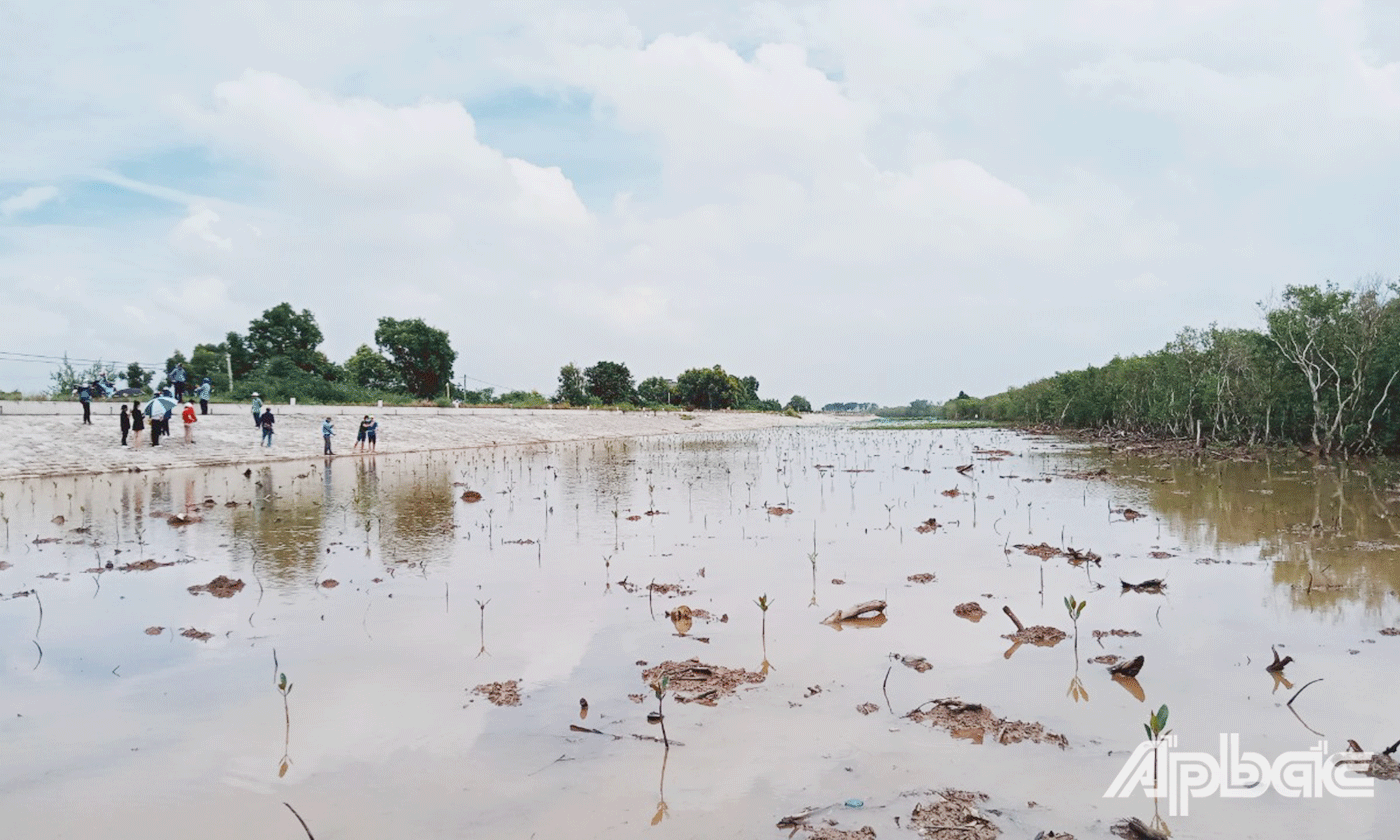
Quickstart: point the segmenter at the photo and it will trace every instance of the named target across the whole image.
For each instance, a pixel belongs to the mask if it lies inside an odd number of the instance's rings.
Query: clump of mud
[[[781,506],[775,506],[767,508],[767,514],[774,516],[780,516],[792,514],[794,511],[790,508],[785,508]]]
[[[166,519],[168,525],[175,526],[181,526],[198,523],[204,520],[201,516],[194,514],[171,514]]]
[[[909,582],[922,584],[929,583],[936,581],[936,575],[932,573],[918,573],[913,575],[908,576],[907,579]]]
[[[996,825],[983,815],[976,804],[987,799],[985,794],[948,789],[937,792],[938,800],[916,804],[909,821],[921,837],[937,840],[994,840],[1000,832]]]
[[[191,586],[187,588],[190,593],[196,595],[202,592],[206,592],[217,598],[229,598],[242,591],[245,585],[241,579],[231,579],[221,574],[207,584]]]
[[[643,681],[649,686],[658,685],[663,677],[670,679],[668,685],[677,702],[715,706],[720,698],[735,693],[742,685],[763,683],[767,676],[761,673],[705,664],[694,658],[681,662],[669,660],[642,671]]]
[[[856,710],[863,715],[867,716],[880,710],[879,707],[875,704],[868,702],[856,706]]]
[[[183,629],[180,635],[186,638],[202,641],[206,641],[213,637],[212,633],[195,629],[193,627]]]
[[[876,834],[873,828],[869,826],[865,826],[857,830],[842,830],[829,826],[805,827],[807,840],[875,840]]]
[[[339,586],[339,582],[334,579],[326,579],[320,583],[322,588],[328,589],[335,588]]]
[[[462,494],[461,499],[463,502],[470,503],[480,502],[483,498],[482,494],[476,491],[468,490]]]
[[[1137,631],[1121,629],[1112,629],[1110,630],[1097,630],[1093,631],[1093,636],[1096,640],[1100,640],[1106,637],[1140,637],[1141,633]]]
[[[165,628],[161,626],[150,626],[144,630],[146,635],[155,636],[163,634]]]
[[[1043,560],[1063,554],[1059,549],[1042,542],[1038,545],[1017,544],[1012,547],[1022,550],[1025,554],[1038,557]]]
[[[519,680],[514,680],[489,683],[479,685],[472,689],[472,693],[485,696],[488,701],[497,706],[517,706],[521,704],[521,697],[519,693]]]
[[[915,529],[917,533],[923,534],[935,531],[940,526],[935,518],[930,518],[917,525]]]
[[[975,602],[967,602],[957,605],[953,611],[956,616],[966,619],[975,623],[979,622],[986,615],[986,611],[981,607],[979,603]]]
[[[1028,741],[1053,744],[1063,749],[1069,745],[1065,736],[1050,731],[1038,722],[1011,721],[995,716],[987,706],[975,703],[966,703],[956,698],[944,698],[926,702],[904,716],[918,723],[925,723],[947,730],[955,737],[983,744],[989,735],[992,741],[1002,744],[1008,744]]]
[[[1045,647],[1052,647],[1067,638],[1067,634],[1057,628],[1041,625],[1022,628],[1013,634],[1003,634],[1002,638],[1014,641],[1018,643],[1025,643]]]
[[[921,673],[926,672],[932,668],[932,666],[925,657],[913,655],[902,655],[895,653],[890,657],[899,660],[903,665]]]
[[[175,565],[173,562],[158,562],[154,560],[147,559],[134,563],[129,563],[119,567],[120,571],[128,572],[133,571],[148,571],[163,567]]]
[[[1400,628],[1388,627],[1380,630],[1379,633],[1386,636],[1400,636]]]

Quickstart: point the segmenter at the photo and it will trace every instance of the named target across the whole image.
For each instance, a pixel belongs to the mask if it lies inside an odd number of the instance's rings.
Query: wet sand
[[[531,443],[843,424],[852,418],[810,413],[799,419],[771,413],[726,412],[676,412],[526,409],[272,405],[277,428],[271,447],[264,447],[248,406],[217,404],[195,424],[193,445],[186,445],[178,410],[171,418],[171,435],[152,448],[148,429],[129,437],[129,446],[120,446],[119,402],[93,403],[91,425],[83,424],[78,403],[0,401],[0,439],[7,444],[0,452],[0,479],[274,462],[323,456],[322,421],[329,416],[336,426],[333,447],[336,457],[358,457],[353,450],[358,423],[367,412],[379,419],[377,453],[390,454]]]

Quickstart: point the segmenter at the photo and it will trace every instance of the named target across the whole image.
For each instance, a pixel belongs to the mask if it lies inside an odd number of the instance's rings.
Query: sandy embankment
[[[378,453],[388,454],[496,445],[840,424],[849,423],[852,418],[815,414],[798,419],[772,414],[733,412],[635,412],[485,408],[439,409],[435,408],[273,405],[277,421],[273,447],[264,448],[247,407],[218,404],[194,426],[194,445],[185,445],[178,411],[172,418],[172,434],[157,447],[149,446],[149,432],[143,432],[140,446],[121,447],[119,425],[120,402],[94,402],[91,425],[83,425],[78,402],[0,402],[0,433],[5,445],[0,451],[0,479],[198,466],[208,466],[302,459],[323,454],[321,423],[329,415],[337,428],[333,443],[336,456],[357,457],[351,450],[359,421],[367,412],[376,415],[380,425]]]

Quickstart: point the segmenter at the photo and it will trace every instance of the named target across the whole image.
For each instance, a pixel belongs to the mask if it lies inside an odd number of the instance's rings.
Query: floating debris
[[[213,634],[205,631],[201,631],[191,627],[183,629],[180,635],[186,638],[202,641],[206,641],[212,638]]]
[[[161,626],[150,626],[144,630],[146,635],[155,636],[163,634],[165,630],[165,628]]]
[[[242,591],[245,585],[241,579],[233,579],[220,575],[206,584],[186,587],[191,594],[196,595],[202,592],[206,592],[217,598],[229,598]]]
[[[929,533],[936,530],[939,526],[939,524],[935,518],[929,518],[915,527],[916,532],[922,534]]]
[[[479,492],[472,490],[466,490],[460,498],[463,502],[470,503],[474,503],[479,502],[483,499],[483,495]]]
[[[932,668],[932,666],[925,657],[912,655],[902,655],[895,653],[890,657],[898,660],[904,665],[921,673],[926,672]]]
[[[774,516],[780,516],[792,514],[795,511],[791,508],[786,508],[779,506],[775,506],[767,508],[767,514]]]
[[[1069,745],[1065,736],[1049,731],[1041,724],[1007,720],[996,716],[984,704],[966,703],[957,698],[943,698],[925,702],[904,716],[911,720],[947,730],[955,737],[981,744],[988,739],[1001,744],[1010,744],[1025,741],[1053,744],[1063,749]]]
[[[867,702],[856,707],[856,710],[861,714],[867,716],[878,711],[879,711],[879,706],[873,703]]]
[[[1161,594],[1167,586],[1165,581],[1161,579],[1149,579],[1136,584],[1129,583],[1120,579],[1120,583],[1123,591],[1130,591],[1149,594]]]
[[[670,687],[677,702],[715,706],[719,698],[735,693],[742,685],[763,683],[767,676],[761,673],[706,664],[694,658],[681,662],[668,660],[641,672],[643,680],[648,686],[656,685],[664,678],[668,678]]]
[[[932,573],[918,573],[907,577],[908,581],[913,583],[924,584],[936,581],[936,575]]]
[[[1022,550],[1025,554],[1038,557],[1043,560],[1060,555],[1064,552],[1043,542],[1038,545],[1017,544],[1012,547]]]
[[[884,600],[873,600],[858,604],[844,610],[837,610],[821,622],[825,624],[833,624],[865,618],[872,618],[877,614],[883,615],[887,605]]]
[[[948,789],[936,792],[941,799],[917,804],[910,818],[910,823],[920,836],[933,840],[994,840],[1001,832],[987,817],[983,816],[976,804],[987,799],[985,794]]]
[[[471,690],[473,694],[485,696],[488,701],[497,706],[517,706],[521,704],[521,697],[519,691],[519,680],[504,681],[480,684]]]
[[[954,607],[953,612],[956,616],[966,619],[974,623],[979,622],[986,615],[986,611],[982,608],[978,602],[973,601],[963,603]]]
[[[1136,677],[1144,665],[1145,659],[1143,655],[1138,655],[1133,659],[1112,665],[1109,669],[1112,674],[1117,676],[1132,677]]]

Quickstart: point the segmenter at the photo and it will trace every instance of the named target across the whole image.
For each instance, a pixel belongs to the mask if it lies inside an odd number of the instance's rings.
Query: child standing
[[[182,418],[184,426],[184,440],[186,444],[190,444],[194,443],[192,435],[193,425],[197,420],[193,402],[188,400],[182,412]]]

